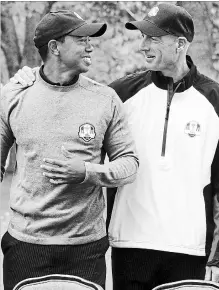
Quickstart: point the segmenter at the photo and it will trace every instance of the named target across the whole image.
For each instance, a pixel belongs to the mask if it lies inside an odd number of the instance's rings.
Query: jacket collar
[[[182,92],[186,90],[192,86],[194,82],[196,74],[197,74],[197,69],[192,60],[190,56],[187,55],[186,58],[188,66],[190,69],[190,70],[182,79],[177,82],[173,84],[173,90],[175,90],[178,85],[176,92]],[[161,89],[166,90],[168,89],[168,84],[173,81],[173,79],[169,77],[165,77],[161,72],[157,71],[153,71],[152,74],[152,80],[155,85]]]

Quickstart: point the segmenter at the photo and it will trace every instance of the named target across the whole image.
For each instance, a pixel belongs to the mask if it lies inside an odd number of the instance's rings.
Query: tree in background
[[[33,34],[36,25],[42,17],[44,15],[49,12],[54,2],[1,2],[1,56],[3,56],[3,63],[1,63],[1,82],[4,83],[8,81],[8,77],[10,77],[15,74],[19,68],[26,64],[28,65],[35,66],[40,64],[40,58],[33,44]]]
[[[130,21],[134,18],[138,20],[142,19],[147,11],[158,2],[157,1],[143,2],[138,1],[134,2],[106,2],[102,1],[64,2],[33,2],[1,2],[1,82],[4,83],[23,65],[27,65],[32,67],[39,66],[41,61],[36,48],[33,43],[33,36],[36,24],[49,10],[68,9],[74,10],[84,19],[90,21],[108,22],[108,29],[104,36],[97,39],[93,39],[95,49],[93,53],[93,64],[87,76],[106,84],[126,74],[136,71],[144,69],[144,56],[138,51],[139,43],[141,36],[139,32],[126,30],[124,26],[125,22]],[[196,34],[194,41],[191,46],[189,52],[201,72],[218,81],[219,79],[219,2],[210,2],[177,1],[171,2],[185,7],[194,18]]]
[[[195,30],[196,34],[195,35],[194,40],[189,50],[189,53],[201,72],[206,75],[218,81],[219,81],[219,2],[191,2],[179,2],[192,16],[194,20]]]

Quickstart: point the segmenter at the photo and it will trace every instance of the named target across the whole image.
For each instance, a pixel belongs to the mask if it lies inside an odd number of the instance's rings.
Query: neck
[[[180,61],[173,65],[172,66],[170,69],[164,70],[162,72],[163,75],[167,77],[171,77],[172,78],[174,83],[175,83],[182,79],[189,71],[190,70],[187,64],[186,59],[185,57],[184,59]]]
[[[59,83],[60,85],[64,85],[69,83],[70,82],[75,78],[78,77],[78,73],[77,73],[74,71],[67,70],[67,69],[62,67],[58,64],[55,62],[46,62],[44,65],[44,67],[43,71],[45,75],[51,82],[55,83]]]

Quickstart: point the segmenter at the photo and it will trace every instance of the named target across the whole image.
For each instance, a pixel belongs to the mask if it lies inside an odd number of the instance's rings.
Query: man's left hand
[[[80,158],[76,157],[71,157],[71,159],[65,160],[64,161],[53,159],[47,158],[43,159],[44,163],[41,167],[43,170],[43,175],[49,178],[49,181],[54,184],[63,184],[67,183],[78,184],[84,181],[86,173],[85,164]]]
[[[206,269],[205,280],[219,283],[219,268],[215,266],[206,266]]]

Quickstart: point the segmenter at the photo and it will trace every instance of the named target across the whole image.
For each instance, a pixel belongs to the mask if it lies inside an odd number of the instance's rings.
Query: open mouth
[[[151,55],[150,55],[146,55],[146,59],[148,60],[152,60],[156,57]]]
[[[89,57],[85,57],[83,58],[84,62],[88,65],[91,65],[91,58]]]

